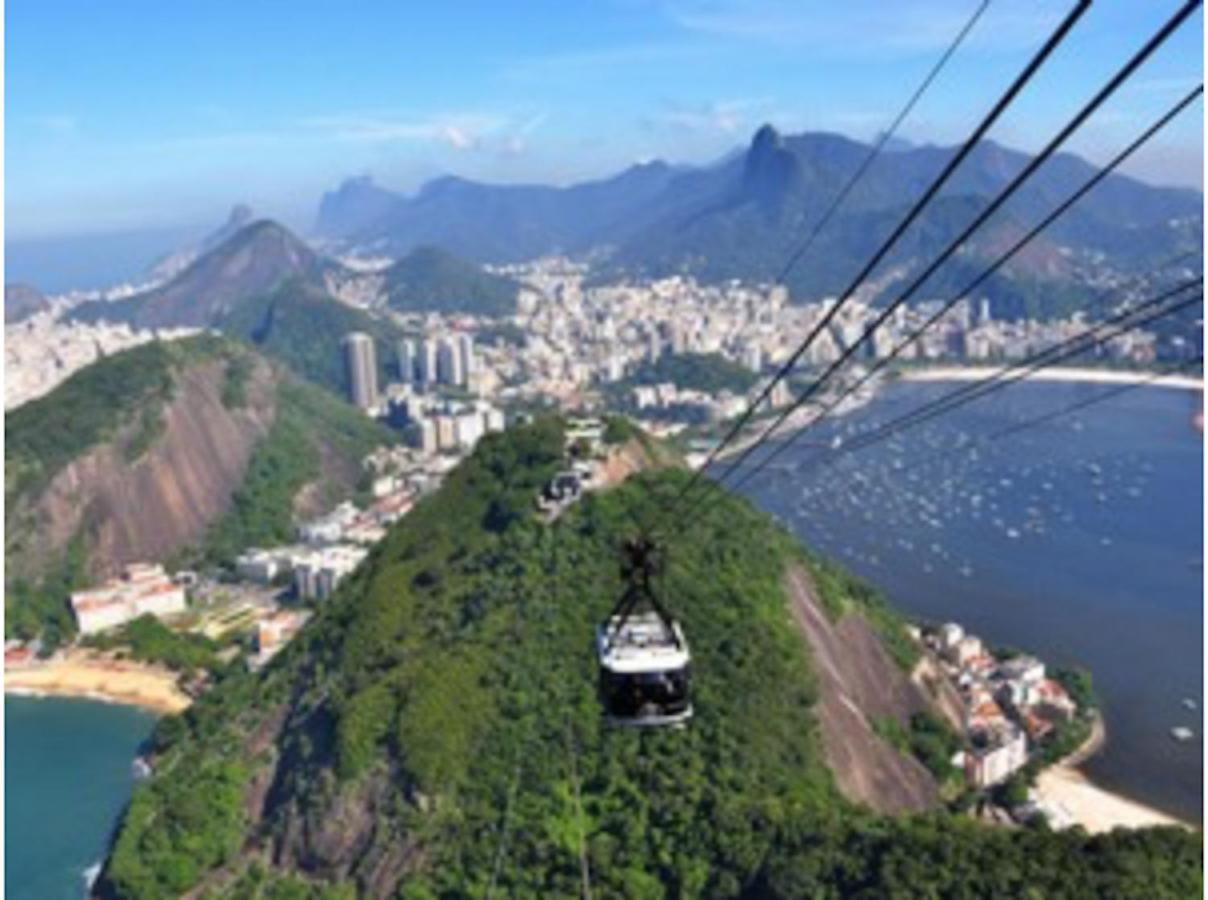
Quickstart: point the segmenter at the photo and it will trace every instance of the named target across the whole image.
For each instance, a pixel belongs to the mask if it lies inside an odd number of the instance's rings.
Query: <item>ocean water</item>
[[[1191,820],[1203,819],[1203,644],[1203,440],[1191,421],[1200,399],[1189,391],[1144,387],[1120,395],[1065,419],[991,442],[976,439],[1012,423],[1048,413],[1111,388],[1094,384],[1030,383],[1018,385],[823,467],[814,440],[845,439],[954,388],[953,384],[898,383],[860,410],[811,432],[810,447],[793,446],[746,486],[743,493],[786,523],[808,544],[838,558],[876,584],[907,614],[934,621],[957,620],[992,644],[1018,646],[1055,665],[1079,664],[1091,670],[1105,710],[1109,744],[1085,769],[1101,785]],[[1177,724],[1194,728],[1196,739],[1178,744],[1168,733]]]
[[[141,743],[150,735],[155,717],[135,707],[63,698],[39,698],[5,696],[5,856],[4,896],[10,900],[78,900],[84,895],[86,870],[100,862],[119,816],[133,789],[132,762]]]

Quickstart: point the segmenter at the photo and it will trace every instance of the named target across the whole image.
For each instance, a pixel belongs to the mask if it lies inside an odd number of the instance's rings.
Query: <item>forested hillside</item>
[[[387,361],[393,360],[393,348],[402,331],[388,321],[374,317],[337,301],[322,288],[301,279],[289,279],[270,292],[250,297],[218,321],[217,326],[225,333],[253,344],[264,353],[283,362],[298,375],[343,397],[348,397],[349,385],[342,341],[349,332],[364,332],[374,337],[381,382],[386,383]]]
[[[29,638],[40,635],[50,647],[75,631],[67,600],[69,591],[113,574],[125,563],[138,561],[225,562],[250,545],[289,539],[296,497],[308,485],[317,483],[316,498],[331,505],[351,493],[362,476],[360,461],[372,448],[395,439],[394,434],[328,392],[299,380],[243,343],[208,335],[170,342],[154,342],[102,359],[74,374],[54,391],[11,412],[5,422],[6,634]]]
[[[615,552],[632,525],[687,476],[674,470],[643,474],[617,490],[587,498],[549,527],[533,516],[533,494],[560,463],[563,436],[557,421],[546,420],[486,438],[474,454],[392,531],[294,643],[260,676],[231,675],[183,716],[163,719],[155,734],[157,775],[138,786],[97,889],[102,896],[152,898],[196,890],[200,896],[273,897],[576,896],[588,878],[594,897],[1197,896],[1202,858],[1198,837],[1176,829],[1100,837],[1035,830],[994,830],[942,813],[888,820],[844,802],[824,764],[813,710],[818,689],[804,643],[789,621],[781,576],[790,561],[813,565],[785,532],[740,499],[716,504],[675,547],[663,589],[693,644],[697,716],[686,729],[640,733],[604,727],[594,693],[593,625],[606,615],[620,588]],[[899,626],[882,610],[882,629]]]
[[[402,312],[438,312],[448,314],[461,312],[484,316],[500,317],[514,314],[520,285],[512,280],[485,271],[477,265],[446,252],[437,247],[427,245],[418,247],[386,269],[384,275],[387,300],[390,307]]]

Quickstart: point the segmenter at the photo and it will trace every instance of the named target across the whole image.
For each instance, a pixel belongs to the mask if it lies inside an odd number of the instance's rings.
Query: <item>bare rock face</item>
[[[796,566],[785,575],[794,619],[807,638],[822,689],[817,710],[827,764],[833,773],[842,794],[881,813],[907,813],[937,807],[940,797],[933,776],[915,759],[900,752],[877,736],[871,724],[879,718],[893,718],[905,727],[913,713],[931,708],[921,689],[895,663],[867,621],[857,613],[848,613],[838,623],[829,621],[817,599],[817,588],[804,568]]]
[[[142,457],[130,462],[119,440],[96,447],[58,473],[34,506],[32,518],[42,539],[41,553],[52,555],[63,550],[82,525],[87,533],[95,576],[110,576],[128,562],[166,558],[180,548],[200,540],[208,526],[224,514],[243,478],[255,445],[268,432],[276,412],[277,377],[267,361],[257,360],[247,381],[245,406],[237,409],[227,409],[222,400],[226,364],[219,359],[179,371],[174,395],[162,413],[162,432]]]

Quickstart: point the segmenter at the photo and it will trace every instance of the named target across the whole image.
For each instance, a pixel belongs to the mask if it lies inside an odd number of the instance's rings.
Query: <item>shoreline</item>
[[[850,398],[837,408],[825,413],[814,403],[804,405],[789,416],[778,430],[777,440],[811,424],[817,417],[839,418],[866,405],[878,396],[882,387],[894,381],[907,382],[960,382],[980,380],[999,374],[1000,368],[992,366],[939,365],[931,367],[906,369],[889,373],[886,379],[872,382],[868,394],[858,398]],[[1204,392],[1204,380],[1187,375],[1163,374],[1148,370],[1115,370],[1073,366],[1044,368],[1026,374],[1020,381],[1117,385],[1144,384],[1149,387]],[[760,439],[769,423],[765,421],[754,421],[717,458],[717,462],[728,460],[740,454]]]
[[[1186,375],[1168,374],[1160,375],[1155,372],[1143,370],[1117,370],[1071,367],[1056,367],[1041,369],[1028,373],[1021,381],[1074,382],[1109,384],[1136,384],[1144,382],[1148,386],[1163,388],[1189,390],[1202,392],[1205,388],[1203,380]],[[950,365],[904,370],[898,374],[898,380],[919,382],[936,381],[963,381],[976,380],[997,374],[1001,370],[988,366],[954,366]]]
[[[163,668],[114,658],[88,651],[72,650],[49,661],[4,669],[4,689],[6,694],[39,697],[72,697],[96,701],[137,706],[157,714],[179,714],[192,703],[192,699],[177,685],[177,674]]]
[[[1043,806],[1058,809],[1069,821],[1069,825],[1079,825],[1091,834],[1108,832],[1118,827],[1130,829],[1160,826],[1177,826],[1198,831],[1202,825],[1165,812],[1096,782],[1082,770],[1081,766],[1101,751],[1107,744],[1106,726],[1102,713],[1098,712],[1087,740],[1067,756],[1042,770],[1037,776],[1033,792]]]

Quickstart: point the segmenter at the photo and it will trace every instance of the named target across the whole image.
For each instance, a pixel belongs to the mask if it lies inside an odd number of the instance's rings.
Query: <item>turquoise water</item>
[[[1054,665],[1078,664],[1090,669],[1105,707],[1108,747],[1085,768],[1102,785],[1197,822],[1202,816],[1203,550],[1203,436],[1190,425],[1199,397],[1187,391],[1143,387],[1078,412],[1076,416],[954,453],[953,445],[1091,398],[1108,389],[1098,384],[1020,384],[825,467],[815,465],[818,447],[793,447],[743,491],[787,523],[805,542],[838,558],[885,590],[898,607],[925,620],[957,620],[992,643],[1026,648]],[[898,384],[857,413],[815,431],[819,442],[852,436],[954,389],[954,385]],[[1177,725],[1193,728],[1195,739],[1183,745],[1172,740],[1169,729]]]
[[[155,717],[137,708],[76,699],[5,696],[5,896],[10,900],[77,900],[84,895],[85,871],[100,861],[120,812],[129,798],[133,786],[132,763],[140,745],[150,734]]]

